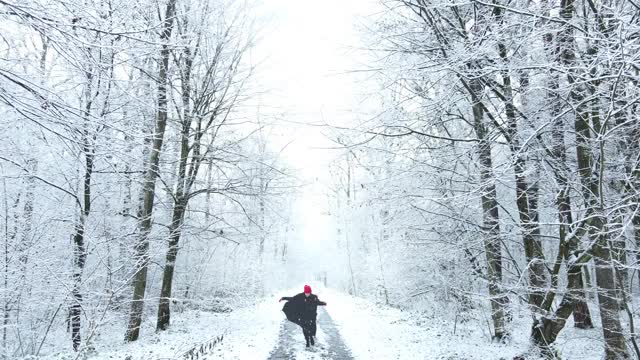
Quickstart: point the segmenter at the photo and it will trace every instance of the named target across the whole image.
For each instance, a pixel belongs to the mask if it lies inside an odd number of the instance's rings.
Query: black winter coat
[[[317,306],[323,306],[327,303],[320,301],[316,295],[312,294],[307,297],[304,293],[300,293],[292,297],[284,297],[281,299],[289,301],[284,306],[282,310],[290,321],[299,324],[301,320],[315,320],[317,313]]]

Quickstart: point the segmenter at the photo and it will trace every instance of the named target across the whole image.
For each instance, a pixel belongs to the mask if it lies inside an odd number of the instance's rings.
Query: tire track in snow
[[[308,349],[306,347],[301,328],[297,325],[285,320],[282,325],[277,345],[270,355],[268,360],[313,360],[317,359],[324,360],[354,360],[348,348],[345,344],[336,326],[328,314],[323,308],[319,308],[317,324],[318,327],[316,339],[316,345]]]
[[[318,318],[318,326],[328,337],[329,343],[327,359],[346,360],[354,360],[349,349],[345,344],[334,322],[324,308],[322,308]]]

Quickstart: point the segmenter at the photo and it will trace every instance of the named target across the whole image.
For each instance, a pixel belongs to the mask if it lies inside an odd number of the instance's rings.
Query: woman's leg
[[[307,347],[311,345],[310,344],[311,334],[310,329],[306,321],[302,321],[301,326],[302,324],[303,334],[305,338],[306,344]]]
[[[316,336],[317,326],[316,320],[315,318],[311,320],[310,328],[311,334],[311,335],[315,337]]]

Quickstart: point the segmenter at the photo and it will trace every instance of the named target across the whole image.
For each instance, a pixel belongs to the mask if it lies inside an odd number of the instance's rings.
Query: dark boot
[[[309,336],[310,342],[313,347],[315,345],[314,336]]]
[[[314,341],[309,339],[312,337],[305,335],[306,345],[307,348],[310,347],[310,340],[311,342],[311,343]]]

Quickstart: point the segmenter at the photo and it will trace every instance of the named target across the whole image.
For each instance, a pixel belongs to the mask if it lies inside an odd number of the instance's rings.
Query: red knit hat
[[[310,286],[309,285],[305,285],[304,288],[304,293],[311,293],[312,291]]]

